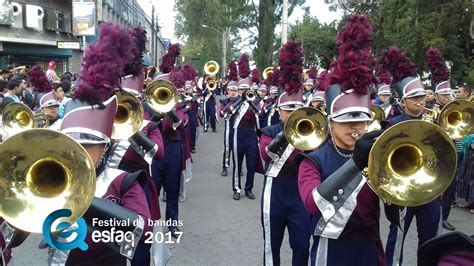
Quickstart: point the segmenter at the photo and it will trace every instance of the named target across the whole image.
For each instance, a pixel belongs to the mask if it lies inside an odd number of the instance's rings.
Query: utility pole
[[[287,41],[288,22],[288,0],[283,0],[282,13],[282,28],[281,41],[282,41],[281,45],[283,46]]]
[[[152,34],[151,50],[152,62],[153,66],[156,66],[156,54],[155,49],[156,43],[155,38],[156,40],[155,29],[155,19],[154,13],[155,11],[154,4],[152,4],[152,13],[151,20],[152,26],[151,24]]]
[[[223,52],[222,61],[222,72],[221,77],[224,78],[225,78],[226,74],[226,62],[227,44],[227,28],[225,28],[223,33],[222,36],[222,54]]]

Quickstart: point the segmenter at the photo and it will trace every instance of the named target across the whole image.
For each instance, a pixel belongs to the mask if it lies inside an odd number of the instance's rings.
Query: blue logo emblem
[[[65,239],[69,237],[74,233],[77,234],[74,240],[70,242],[61,242],[56,239],[52,236],[51,231],[52,224],[59,218],[66,217],[70,217],[72,214],[71,210],[67,209],[60,209],[53,212],[47,216],[43,224],[42,228],[44,240],[48,243],[50,247],[59,250],[71,250],[79,247],[82,251],[86,251],[89,248],[85,240],[87,233],[87,226],[85,221],[82,217],[76,220],[78,227],[67,231],[58,233],[57,236]],[[67,222],[62,222],[58,224],[55,230],[61,230],[67,228],[71,226],[71,224]]]

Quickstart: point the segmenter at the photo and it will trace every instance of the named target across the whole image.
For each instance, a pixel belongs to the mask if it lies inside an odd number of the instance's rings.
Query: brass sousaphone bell
[[[21,230],[28,232],[41,233],[44,220],[51,213],[59,209],[70,209],[73,214],[69,217],[59,218],[64,222],[72,224],[85,213],[92,201],[95,191],[96,178],[94,165],[86,150],[79,144],[71,138],[59,132],[46,129],[31,129],[14,135],[4,141],[0,146],[0,159],[2,163],[0,167],[0,214],[8,223]]]
[[[154,80],[147,86],[144,97],[149,107],[156,112],[162,114],[167,113],[173,109],[178,102],[179,98],[177,89],[172,83],[166,80]]]
[[[263,74],[263,78],[264,80],[268,78],[267,77],[273,73],[273,67],[268,67],[264,69]]]
[[[219,64],[215,61],[207,61],[204,67],[204,72],[212,78],[206,82],[206,88],[210,91],[214,91],[217,87],[217,82],[215,78],[215,76],[219,71]]]
[[[143,122],[144,116],[144,109],[140,101],[137,97],[130,93],[122,90],[117,90],[113,93],[117,98],[118,106],[113,126],[112,139],[118,140],[119,139],[127,139],[131,136],[135,134],[140,129]]]
[[[446,132],[440,127],[435,124],[426,121],[412,120],[400,123],[383,132],[374,144],[370,152],[367,173],[368,179],[367,183],[384,201],[397,205],[410,207],[423,205],[439,197],[447,188],[451,182],[455,173],[457,160],[454,144]]]
[[[324,114],[315,108],[311,107],[302,107],[292,112],[287,118],[284,125],[284,130],[285,136],[289,143],[299,150],[304,151],[308,151],[313,150],[322,144],[328,135],[328,120]]]

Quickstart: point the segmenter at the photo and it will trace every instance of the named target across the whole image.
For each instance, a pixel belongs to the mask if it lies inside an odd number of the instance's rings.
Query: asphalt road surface
[[[187,201],[179,203],[179,216],[183,223],[181,229],[183,233],[180,243],[170,244],[170,248],[172,255],[168,265],[261,265],[263,253],[263,235],[260,220],[260,199],[263,180],[263,176],[256,174],[254,192],[258,198],[254,200],[250,200],[243,195],[239,201],[234,201],[232,197],[231,178],[231,170],[227,177],[220,176],[223,145],[223,123],[221,119],[217,133],[209,132],[200,134],[197,147],[197,153],[193,155],[193,179],[187,183]],[[24,244],[14,250],[14,262],[16,266],[31,265],[47,265],[47,251],[36,248],[40,240],[40,235],[31,235]],[[474,235],[473,215],[463,209],[455,208],[451,212],[450,221],[459,231]],[[416,255],[417,245],[416,224],[414,220],[408,234],[405,246],[405,265],[416,265]],[[286,237],[281,248],[281,265],[291,265],[291,251]],[[388,222],[382,217],[381,224],[381,235],[384,242],[388,233]],[[160,202],[162,212],[164,217],[165,203]],[[242,183],[246,182],[243,176]]]

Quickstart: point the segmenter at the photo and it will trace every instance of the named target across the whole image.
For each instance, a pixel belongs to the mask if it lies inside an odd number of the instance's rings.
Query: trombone
[[[370,106],[370,109],[372,120],[368,126],[368,130],[366,131],[370,132],[376,130],[380,130],[381,128],[381,121],[385,120],[385,113],[382,107],[374,104]]]
[[[118,106],[116,114],[114,120],[113,129],[111,138],[115,140],[126,139],[133,135],[140,130],[142,124],[144,119],[144,109],[139,99],[132,94],[128,92],[121,90],[117,90],[113,93],[117,98]]]
[[[21,103],[15,102],[7,104],[2,112],[2,119],[3,127],[10,137],[21,132],[35,127],[35,116],[29,107]]]
[[[460,99],[451,102],[445,106],[440,110],[438,106],[436,106],[431,109],[427,108],[419,103],[418,106],[423,109],[428,111],[427,114],[423,115],[423,121],[433,122],[437,123],[453,140],[457,140],[461,139],[474,131],[474,103],[467,100]]]
[[[86,150],[78,143],[65,134],[50,129],[30,129],[14,135],[4,141],[0,146],[1,173],[0,180],[0,216],[16,228],[28,232],[41,233],[44,220],[50,213],[59,209],[70,209],[72,213],[69,217],[60,218],[61,222],[72,224],[87,211],[92,201],[95,191],[96,178],[94,165]]]
[[[249,89],[245,94],[246,100],[250,101],[254,101],[255,100],[257,95],[255,91],[251,89]]]
[[[439,197],[448,187],[454,176],[457,162],[455,147],[449,135],[438,125],[426,121],[412,120],[403,122],[391,127],[380,135],[375,142],[369,154],[368,168],[364,169],[364,173],[368,178],[367,183],[376,194],[386,202],[401,206],[413,207],[425,204]]]
[[[177,104],[179,99],[178,92],[175,86],[170,82],[166,80],[153,80],[147,87],[145,91],[144,97],[145,101],[152,110],[158,113],[163,114],[170,112]]]
[[[290,113],[284,124],[284,130],[285,136],[289,143],[299,150],[304,151],[308,151],[313,150],[322,144],[327,137],[328,133],[328,121],[325,114],[313,107],[302,107]]]

